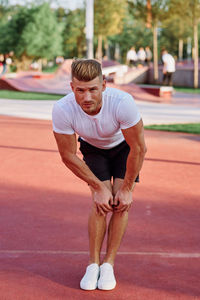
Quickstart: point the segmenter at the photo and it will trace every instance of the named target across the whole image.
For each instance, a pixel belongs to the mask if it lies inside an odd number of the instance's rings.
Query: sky
[[[63,8],[72,10],[81,7],[83,7],[84,0],[51,0],[51,5],[54,9],[55,8],[59,6],[63,7]],[[13,5],[19,4],[20,5],[25,5],[31,2],[33,2],[33,0],[9,0],[9,3]],[[37,2],[36,0],[35,2]]]

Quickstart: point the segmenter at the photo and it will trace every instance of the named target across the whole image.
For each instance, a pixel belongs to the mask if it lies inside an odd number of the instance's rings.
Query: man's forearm
[[[122,189],[129,190],[127,191],[132,191],[134,186],[135,180],[138,175],[140,170],[141,170],[146,150],[142,150],[135,153],[132,151],[130,151],[127,159],[126,170],[124,181],[122,187]]]
[[[95,189],[99,189],[101,187],[102,183],[93,173],[83,161],[75,154],[71,154],[66,157],[62,157],[62,160],[65,165],[78,177],[89,184],[91,186]]]

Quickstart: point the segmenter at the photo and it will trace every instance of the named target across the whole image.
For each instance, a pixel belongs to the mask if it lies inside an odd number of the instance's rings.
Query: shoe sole
[[[81,284],[80,287],[83,291],[84,290],[90,291],[93,290],[97,289],[97,285],[96,283],[96,287],[92,288],[85,288],[81,287]]]

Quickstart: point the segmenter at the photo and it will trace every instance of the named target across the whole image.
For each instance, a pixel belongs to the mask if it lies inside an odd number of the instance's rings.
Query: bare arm
[[[86,182],[90,185],[95,189],[98,189],[101,185],[102,184],[90,170],[87,166],[77,155],[77,145],[76,136],[75,134],[69,135],[63,134],[59,134],[54,132],[54,134],[61,157],[64,164],[77,176]]]
[[[60,154],[63,162],[73,173],[91,186],[95,192],[94,202],[96,203],[97,209],[101,214],[105,214],[103,213],[107,211],[112,209],[111,208],[108,203],[112,199],[112,195],[108,188],[97,178],[84,162],[77,155],[77,143],[75,134],[70,135],[64,134],[59,134],[54,132],[54,134]]]
[[[119,209],[120,211],[127,210],[128,210],[132,201],[132,193],[137,175],[138,175],[140,170],[141,170],[145,154],[147,150],[146,149],[144,138],[144,134],[143,123],[141,119],[136,125],[122,131],[126,141],[130,147],[130,151],[127,159],[126,172],[125,176],[124,181],[120,189],[117,193],[115,199],[115,203],[120,202]]]

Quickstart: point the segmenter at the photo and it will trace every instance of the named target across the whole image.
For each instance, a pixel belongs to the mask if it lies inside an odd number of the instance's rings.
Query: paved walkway
[[[200,200],[199,184],[200,172],[199,137],[195,135],[152,131],[145,131],[145,135],[148,151],[141,174],[141,182],[136,188],[134,194],[134,203],[130,212],[128,228],[116,260],[115,269],[117,284],[116,289],[108,292],[96,291],[88,292],[80,290],[79,283],[88,261],[87,217],[90,205],[90,193],[87,185],[71,173],[61,162],[53,135],[50,121],[0,116],[0,155],[1,159],[0,178],[0,234],[1,238],[0,249],[0,299],[11,300],[93,300],[200,300],[200,217]]]
[[[172,103],[160,103],[140,101],[136,101],[142,116],[145,125],[154,124],[184,123],[189,123],[200,122],[200,95],[192,95],[177,93],[172,100]],[[55,101],[48,101],[20,100],[0,99],[0,115],[16,116],[21,117],[50,120],[52,108]]]
[[[107,292],[97,290],[89,292],[80,290],[79,283],[88,261],[87,217],[91,202],[89,189],[86,184],[71,173],[61,162],[53,135],[50,121],[0,116],[0,155],[1,159],[0,178],[0,234],[1,238],[0,249],[0,299],[13,300],[113,300],[200,300],[200,202],[199,181],[200,175],[199,136],[188,134],[151,131],[144,131],[148,150],[141,174],[141,182],[134,191],[134,201],[130,214],[128,228],[116,260],[115,267],[117,286],[115,290]]]
[[[88,261],[87,217],[90,205],[90,194],[87,185],[65,168],[60,159],[52,132],[51,120],[51,112],[54,101],[29,101],[0,99],[0,155],[1,159],[0,178],[0,234],[1,238],[0,249],[0,299],[11,300],[90,300],[94,299],[99,300],[200,300],[200,201],[199,181],[200,175],[199,136],[191,134],[145,131],[145,135],[148,151],[141,174],[141,182],[136,188],[134,194],[134,203],[130,213],[128,228],[116,260],[115,269],[117,280],[117,286],[115,290],[107,292],[97,291],[88,292],[80,290],[79,283]],[[136,101],[146,124],[156,123],[199,122],[200,117],[199,105],[194,101],[193,105],[181,104],[166,104]]]

